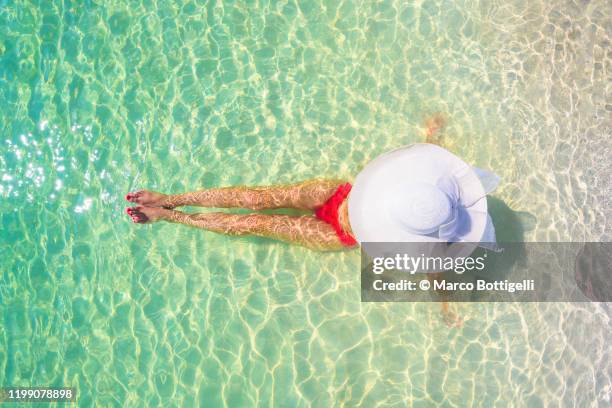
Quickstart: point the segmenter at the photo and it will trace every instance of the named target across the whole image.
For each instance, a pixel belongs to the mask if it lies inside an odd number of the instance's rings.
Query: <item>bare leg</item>
[[[321,207],[343,182],[338,180],[310,180],[301,183],[286,185],[252,187],[240,186],[234,187],[214,188],[174,195],[167,195],[145,190],[127,194],[126,200],[150,207],[156,207],[173,208],[181,206],[196,206],[218,208],[244,208],[256,210],[280,208],[291,208],[311,210]]]
[[[338,250],[346,248],[339,239],[333,228],[328,224],[312,216],[303,216],[299,217],[283,215],[250,214],[207,213],[189,214],[178,211],[161,208],[137,206],[128,208],[128,213],[136,223],[146,223],[161,220],[183,224],[219,233],[236,236],[249,235],[271,238],[293,244],[298,244],[314,250]]]

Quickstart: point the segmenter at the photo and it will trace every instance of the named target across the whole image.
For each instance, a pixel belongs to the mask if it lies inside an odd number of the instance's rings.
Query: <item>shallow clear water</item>
[[[327,406],[334,405],[494,406],[605,405],[612,397],[610,354],[610,310],[608,304],[457,304],[454,308],[466,321],[459,330],[445,327],[436,304],[360,304],[358,252],[323,254],[263,240],[230,238],[172,225],[134,226],[123,213],[125,192],[141,187],[173,192],[223,185],[284,183],[316,177],[352,178],[366,162],[389,149],[421,140],[423,119],[438,111],[447,117],[446,139],[450,148],[469,162],[496,172],[504,178],[491,206],[499,238],[550,241],[610,241],[611,208],[610,75],[610,5],[604,1],[567,1],[269,2],[8,1],[0,0],[0,272],[0,385],[60,385],[77,387],[81,404],[189,406],[199,401],[209,406]]]

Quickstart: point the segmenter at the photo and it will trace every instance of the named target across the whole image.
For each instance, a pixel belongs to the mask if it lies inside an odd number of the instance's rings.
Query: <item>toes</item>
[[[149,219],[144,213],[140,212],[137,215],[135,221],[133,217],[133,219],[135,223],[145,223],[149,221]]]
[[[140,212],[140,208],[138,207],[127,207],[126,210],[127,213],[131,216],[136,214]]]
[[[126,200],[130,202],[137,202],[137,199],[142,195],[143,191],[141,190],[142,191],[133,192],[129,192],[125,197]]]
[[[146,223],[150,219],[141,211],[143,207],[136,206],[138,207],[128,207],[126,208],[126,212],[130,217],[134,223]]]
[[[128,215],[132,220],[132,221],[136,223],[138,218],[137,219],[137,214],[138,214],[135,208],[136,207],[127,207],[125,210]]]

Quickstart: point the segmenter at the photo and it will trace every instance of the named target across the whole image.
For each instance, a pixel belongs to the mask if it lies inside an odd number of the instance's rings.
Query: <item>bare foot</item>
[[[126,210],[127,214],[131,217],[134,223],[152,223],[165,218],[168,214],[169,210],[162,208],[156,207],[152,207],[136,206],[134,207],[127,207]]]
[[[166,194],[145,190],[141,190],[136,192],[129,192],[125,197],[126,200],[134,203],[149,207],[156,207],[173,208],[165,203],[167,196]]]

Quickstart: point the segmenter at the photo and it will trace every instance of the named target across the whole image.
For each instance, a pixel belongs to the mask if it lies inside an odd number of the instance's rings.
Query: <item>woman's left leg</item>
[[[137,206],[128,208],[127,212],[136,223],[147,223],[161,220],[178,223],[195,227],[218,233],[237,236],[246,235],[251,235],[270,238],[293,244],[298,244],[314,250],[338,250],[346,248],[339,239],[334,229],[328,224],[312,216],[297,216],[258,214],[203,213],[189,214],[178,211],[161,208]]]
[[[316,179],[287,185],[257,186],[253,187],[245,186],[240,186],[204,189],[199,191],[168,195],[146,190],[130,193],[126,196],[127,200],[144,206],[153,207],[175,208],[182,206],[196,206],[214,208],[243,208],[255,210],[283,208],[293,208],[307,210],[313,210],[323,205],[343,182],[338,180]]]

